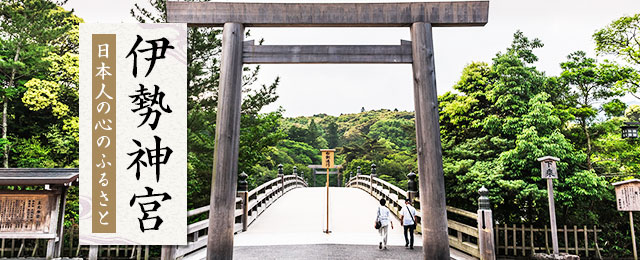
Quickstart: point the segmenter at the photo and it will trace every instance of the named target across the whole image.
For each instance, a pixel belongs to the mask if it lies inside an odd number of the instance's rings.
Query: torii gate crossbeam
[[[168,2],[167,4],[167,17],[169,22],[186,23],[190,26],[223,26],[222,53],[215,149],[214,154],[211,199],[210,221],[207,251],[207,259],[231,259],[233,255],[233,232],[240,125],[242,65],[246,63],[412,63],[413,72],[418,168],[420,175],[419,189],[422,215],[422,231],[424,259],[450,259],[449,251],[443,170],[433,49],[432,27],[471,26],[484,26],[488,20],[489,1],[393,3],[234,3],[212,2]],[[398,46],[369,45],[364,47],[356,46],[272,46],[260,47],[243,44],[244,28],[253,26],[264,27],[411,27],[411,46],[410,59],[404,43]],[[397,58],[381,56],[377,50],[385,50]]]

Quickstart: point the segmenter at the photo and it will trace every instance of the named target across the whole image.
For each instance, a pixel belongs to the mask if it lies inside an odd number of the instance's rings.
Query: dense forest
[[[489,61],[469,61],[452,90],[439,95],[440,120],[447,204],[470,210],[477,208],[477,190],[484,185],[489,189],[495,219],[502,223],[542,226],[548,222],[546,185],[540,177],[540,165],[536,158],[547,155],[559,157],[559,178],[554,180],[559,225],[597,225],[604,230],[600,245],[609,256],[630,255],[630,236],[626,216],[616,210],[612,182],[640,176],[640,145],[637,139],[622,139],[620,127],[626,122],[640,122],[640,100],[640,46],[636,32],[640,27],[640,15],[620,18],[593,34],[596,57],[579,50],[566,54],[566,60],[558,65],[563,71],[558,75],[548,75],[536,68],[537,50],[544,47],[542,42],[519,31],[514,33],[512,43]],[[8,0],[0,2],[0,97],[3,112],[0,142],[4,167],[78,167],[78,26],[83,20],[53,2],[43,0]],[[309,180],[308,164],[320,164],[320,149],[337,148],[336,164],[342,164],[345,179],[360,166],[363,174],[370,174],[370,164],[376,163],[379,177],[406,189],[406,174],[417,171],[414,116],[412,111],[380,110],[334,116],[322,114],[307,117],[283,118],[281,110],[265,113],[262,108],[278,100],[278,77],[265,86],[255,84],[260,72],[260,66],[247,66],[244,73],[239,164],[239,171],[249,174],[250,189],[274,177],[278,164],[283,164],[285,173],[291,173],[294,166]],[[207,205],[209,200],[216,117],[221,31],[216,28],[188,28],[188,183],[189,209]],[[153,11],[134,5],[130,13],[140,22],[164,22],[166,18],[163,0],[151,0]],[[67,206],[67,220],[77,219],[77,188],[73,187]]]

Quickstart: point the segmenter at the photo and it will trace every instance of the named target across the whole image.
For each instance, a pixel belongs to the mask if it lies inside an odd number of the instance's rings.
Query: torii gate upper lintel
[[[433,48],[432,27],[445,27],[484,26],[488,20],[489,1],[425,2],[401,3],[239,3],[217,2],[182,2],[168,1],[167,6],[167,17],[169,22],[186,23],[190,26],[224,26],[223,33],[215,149],[214,154],[210,211],[209,233],[207,247],[207,259],[232,259],[233,253],[234,218],[240,126],[242,68],[244,63],[411,63],[413,70],[414,96],[416,127],[416,143],[418,152],[419,190],[422,217],[423,259],[450,259],[441,146]],[[244,41],[244,27],[411,27],[411,42],[404,41],[399,45],[270,45],[262,46]]]

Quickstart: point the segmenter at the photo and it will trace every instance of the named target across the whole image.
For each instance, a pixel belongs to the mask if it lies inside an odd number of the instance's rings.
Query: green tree
[[[12,0],[0,1],[0,79],[2,86],[0,93],[2,104],[2,137],[0,143],[3,147],[3,165],[6,169],[9,165],[9,148],[8,131],[10,116],[10,104],[20,98],[25,89],[24,81],[47,72],[51,60],[46,58],[56,49],[63,55],[69,49],[62,49],[60,45],[65,41],[61,40],[74,24],[68,21],[72,14],[50,1],[42,0],[28,0],[24,1]],[[64,103],[56,107],[64,111]],[[69,47],[73,49],[74,45]]]
[[[326,134],[326,138],[325,138],[328,144],[328,147],[332,148],[338,147],[339,141],[338,130],[338,126],[335,121],[336,120],[331,120],[328,124]]]
[[[577,51],[568,55],[566,62],[561,63],[562,72],[560,78],[564,84],[571,86],[571,94],[575,102],[575,106],[572,112],[582,129],[586,146],[587,161],[586,162],[588,169],[593,169],[592,160],[592,135],[590,128],[599,110],[594,105],[600,102],[605,101],[613,97],[622,96],[621,92],[616,90],[613,86],[618,82],[626,78],[628,74],[628,70],[612,63],[604,63],[598,64],[594,58],[587,57],[585,52],[581,51]]]
[[[640,100],[640,76],[638,72],[640,71],[640,42],[638,34],[640,30],[640,14],[636,14],[629,16],[624,16],[612,22],[608,25],[593,34],[593,38],[596,44],[596,52],[599,54],[607,54],[616,56],[635,66],[637,71],[624,81],[623,89]]]

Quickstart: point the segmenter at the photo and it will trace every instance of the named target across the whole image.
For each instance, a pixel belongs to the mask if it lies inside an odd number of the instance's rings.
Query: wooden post
[[[284,195],[285,191],[284,175],[283,172],[283,166],[284,165],[280,164],[276,167],[278,167],[278,176],[280,179],[280,187],[281,187],[280,191],[280,196]]]
[[[414,202],[416,197],[418,194],[418,189],[417,185],[416,180],[417,175],[415,173],[411,172],[407,175],[408,181],[408,192],[407,190],[408,198],[405,198],[409,200],[412,205],[413,205]]]
[[[245,180],[249,177],[248,176],[245,172],[243,172],[239,175],[238,188],[238,195],[242,200],[242,211],[243,213],[241,219],[242,217],[242,230],[243,232],[247,230],[248,226],[248,203],[249,205],[248,196],[248,182]]]
[[[297,187],[299,186],[299,182],[297,176],[298,178],[297,171],[297,167],[295,166],[293,166],[293,172],[292,174],[296,177],[295,179],[295,183],[294,187],[298,188]]]
[[[492,213],[490,206],[490,202],[488,196],[488,190],[483,186],[478,192],[480,195],[478,202],[478,221],[477,219],[478,227],[478,246],[481,260],[495,260],[496,258],[494,243],[493,239],[494,235]]]
[[[174,260],[175,258],[176,246],[170,245],[163,245],[161,249],[161,260]],[[147,253],[145,253],[145,257],[147,254]],[[147,251],[148,253],[148,248],[147,247]]]
[[[244,34],[244,26],[239,23],[225,23],[223,28],[222,51],[218,100],[218,108],[216,126],[216,132],[211,191],[209,219],[216,221],[209,221],[207,248],[207,259],[232,259],[233,253],[234,217],[236,193],[237,171],[239,142],[241,102],[242,72],[242,53]]]
[[[61,189],[61,194],[60,209],[58,221],[59,221],[57,233],[57,237],[60,239],[56,242],[56,250],[54,254],[54,257],[59,257],[61,256],[63,252],[64,234],[64,222],[65,210],[66,200],[68,188],[67,186],[63,186]]]
[[[422,221],[423,259],[450,259],[449,242],[443,171],[437,95],[432,30],[431,23],[417,22],[412,24],[411,29],[414,93],[415,115],[418,167],[419,177],[419,193],[421,205]]]
[[[554,199],[553,183],[553,179],[547,179],[548,198],[549,204],[550,223],[551,227],[552,246],[554,255],[559,255],[558,240],[557,228],[556,219]]]
[[[51,218],[49,226],[51,231],[57,236],[58,232],[57,230],[60,213],[61,194],[56,194],[55,199],[54,205],[52,205],[52,210],[50,214],[50,218]],[[56,243],[55,238],[48,240],[47,244],[46,255],[46,259],[48,260],[52,259],[56,257]],[[12,249],[11,256],[13,256],[13,244]]]
[[[96,260],[98,259],[99,247],[100,246],[94,245],[90,245],[89,249],[89,253],[88,258],[90,260]]]
[[[636,260],[638,259],[637,252],[635,234],[634,227],[634,223],[633,218],[632,211],[629,211],[630,228],[631,232],[633,249],[634,260]]]
[[[331,233],[330,229],[329,228],[329,168],[327,168],[326,171],[326,228],[325,233],[327,234]]]

